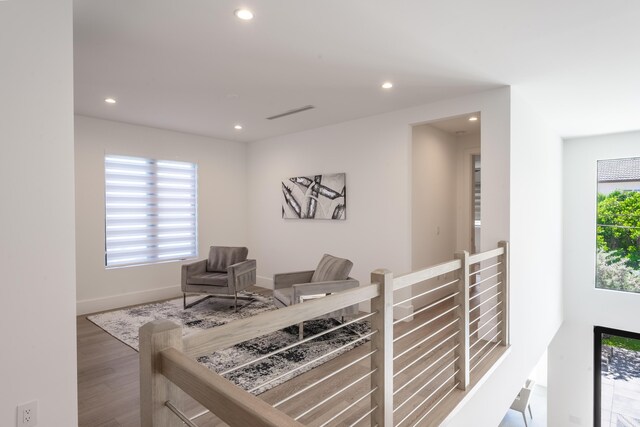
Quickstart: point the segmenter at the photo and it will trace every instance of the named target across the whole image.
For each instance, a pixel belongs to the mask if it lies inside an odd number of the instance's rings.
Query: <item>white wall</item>
[[[457,223],[456,219],[457,191],[457,140],[455,136],[427,124],[414,127],[412,141],[412,230],[411,234],[412,246],[412,270],[417,270],[452,259],[456,248],[456,235]]]
[[[538,386],[547,387],[548,383],[548,351],[545,351],[532,372],[529,376],[529,378],[533,379]]]
[[[565,264],[564,273],[564,303],[565,322],[549,350],[549,425],[576,425],[593,426],[593,327],[597,325],[640,332],[640,321],[638,315],[640,295],[599,289],[595,289],[595,230],[597,178],[597,160],[640,156],[640,132],[627,133],[566,140],[564,144],[564,243],[563,256]]]
[[[486,148],[492,141],[484,134],[487,118],[483,110],[482,161],[482,245],[484,249],[495,244],[495,238],[487,237],[485,223],[491,216],[495,186],[504,193],[509,195],[510,203],[510,229],[511,267],[510,275],[511,293],[510,327],[511,353],[449,425],[456,426],[494,426],[498,424],[528,376],[533,370],[562,322],[562,191],[562,147],[561,140],[520,97],[516,89],[511,90],[511,122],[510,177],[503,182],[487,179],[487,175],[496,165],[496,157],[486,154]],[[549,426],[564,426],[568,424],[550,422]]]
[[[180,295],[180,261],[122,268],[106,269],[104,263],[104,154],[142,156],[158,159],[194,162],[198,164],[198,221],[199,259],[207,258],[209,245],[247,245],[246,225],[247,221],[246,144],[219,140],[212,138],[85,117],[77,115],[75,127],[76,177],[77,293],[79,314],[103,310]],[[250,258],[256,254],[250,251]]]
[[[522,351],[523,375],[519,379],[523,384],[527,373],[537,366],[563,321],[562,290],[563,255],[562,250],[562,205],[564,194],[562,184],[562,142],[559,136],[541,120],[514,88],[512,95],[511,216],[511,267],[512,301],[518,301],[512,307],[512,323],[511,332],[512,342]],[[520,385],[514,380],[513,389],[516,393]],[[514,394],[507,399],[513,399]]]
[[[250,144],[248,161],[249,177],[249,212],[250,250],[257,255],[260,283],[269,287],[274,273],[315,268],[323,253],[349,258],[354,262],[352,276],[364,282],[369,280],[369,273],[377,267],[386,267],[399,271],[410,271],[410,212],[409,208],[410,182],[410,125],[406,122],[393,126],[398,122],[388,115],[379,119],[355,121],[271,139]],[[347,219],[343,221],[319,220],[285,220],[281,218],[281,180],[295,176],[345,171],[347,191]]]
[[[0,160],[1,202],[0,213],[1,234],[0,261],[0,329],[3,343],[0,367],[0,426],[16,426],[16,405],[38,399],[39,426],[77,426],[76,382],[75,287],[73,157],[72,4],[69,0],[51,0],[45,1],[19,0],[0,2]]]
[[[250,248],[257,257],[260,283],[269,287],[273,273],[314,268],[324,252],[351,258],[355,264],[351,274],[363,283],[369,283],[370,271],[380,267],[390,268],[397,275],[411,270],[411,161],[412,125],[478,111],[483,113],[483,132],[490,143],[485,149],[496,158],[494,166],[488,174],[487,181],[496,183],[488,196],[493,202],[487,209],[487,240],[493,247],[498,240],[508,238],[508,195],[496,188],[508,180],[508,110],[509,90],[506,88],[435,103],[256,142],[249,145],[249,214]],[[281,219],[280,196],[280,181],[286,177],[331,172],[347,172],[347,221],[285,220]]]

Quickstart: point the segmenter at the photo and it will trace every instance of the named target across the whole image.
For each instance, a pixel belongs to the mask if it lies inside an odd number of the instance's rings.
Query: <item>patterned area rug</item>
[[[202,330],[222,325],[237,319],[245,318],[276,309],[272,298],[253,293],[242,293],[255,299],[251,302],[239,301],[239,310],[236,314],[229,300],[211,298],[186,310],[182,310],[182,298],[158,303],[144,305],[92,315],[86,318],[116,338],[138,351],[138,329],[146,323],[154,320],[167,319],[183,325],[183,336],[188,336]],[[364,321],[355,323],[225,375],[230,381],[254,394],[259,394],[336,357],[366,341],[360,340],[332,354],[328,353],[355,340],[369,332],[369,323]],[[213,371],[220,373],[278,349],[285,347],[298,341],[298,326],[291,326],[280,331],[248,341],[201,358],[198,361]],[[330,319],[319,319],[304,322],[304,338],[327,330],[337,325],[337,321]],[[191,297],[191,301],[195,300],[199,297]]]

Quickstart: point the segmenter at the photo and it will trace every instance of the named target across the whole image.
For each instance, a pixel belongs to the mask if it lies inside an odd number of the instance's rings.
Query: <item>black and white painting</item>
[[[282,182],[282,218],[289,219],[327,219],[342,220],[346,219],[346,185],[345,172],[344,173],[330,174],[294,177]]]

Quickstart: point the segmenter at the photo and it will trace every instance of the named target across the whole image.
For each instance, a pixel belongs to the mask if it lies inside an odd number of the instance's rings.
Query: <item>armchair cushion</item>
[[[246,260],[248,255],[248,248],[244,247],[233,247],[211,246],[207,263],[207,272],[217,272],[226,273],[229,266]]]
[[[349,276],[353,263],[346,259],[335,257],[326,253],[319,263],[311,279],[311,282],[322,282],[329,281],[346,280]]]
[[[186,279],[186,283],[194,285],[204,285],[215,286],[228,287],[228,276],[226,273],[212,272],[204,272],[206,273],[195,274],[190,276]]]

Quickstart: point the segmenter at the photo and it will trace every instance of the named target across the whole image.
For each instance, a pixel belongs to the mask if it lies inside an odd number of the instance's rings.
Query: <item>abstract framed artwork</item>
[[[282,218],[289,219],[321,219],[346,220],[346,174],[342,173],[294,177],[282,182]]]

